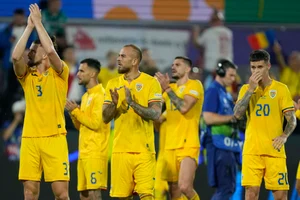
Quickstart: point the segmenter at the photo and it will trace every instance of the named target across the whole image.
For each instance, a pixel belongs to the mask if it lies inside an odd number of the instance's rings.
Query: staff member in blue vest
[[[229,200],[235,191],[237,164],[242,145],[238,138],[238,132],[236,123],[236,119],[233,114],[234,103],[232,97],[229,92],[226,91],[226,87],[231,86],[235,80],[237,68],[233,63],[224,59],[218,60],[216,71],[216,77],[205,93],[205,96],[203,108],[203,118],[206,125],[205,135],[203,139],[202,144],[207,151],[207,159],[208,181],[210,186],[216,188],[214,195],[211,199],[214,200]]]

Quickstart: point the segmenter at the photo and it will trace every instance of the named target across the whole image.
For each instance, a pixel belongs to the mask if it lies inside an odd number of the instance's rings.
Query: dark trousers
[[[208,175],[209,185],[216,188],[214,195],[212,196],[211,200],[229,200],[232,195],[234,194],[236,185],[237,162],[236,159],[237,153],[230,151],[225,150],[216,148],[212,143],[206,145],[207,153],[207,159]]]

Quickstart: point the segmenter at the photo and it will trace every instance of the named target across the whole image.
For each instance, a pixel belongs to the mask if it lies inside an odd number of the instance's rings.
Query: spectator
[[[294,101],[297,101],[300,97],[300,52],[296,51],[293,51],[290,55],[288,59],[288,63],[285,62],[280,44],[276,42],[275,41],[273,49],[276,56],[279,67],[280,74],[279,78],[282,83],[286,84],[289,89],[291,94]]]
[[[140,65],[140,71],[148,74],[152,76],[154,76],[157,71],[158,73],[158,71],[155,61],[152,59],[151,54],[149,49],[145,48],[143,48],[142,51],[142,61]]]
[[[5,152],[8,158],[8,160],[13,161],[17,161],[19,160],[20,152],[20,144],[21,138],[24,119],[25,107],[25,102],[24,100],[20,100],[15,102],[12,107],[12,112],[14,113],[14,117],[13,121],[6,121],[3,126],[3,133],[2,137],[4,142],[5,142]]]
[[[25,11],[22,9],[16,9],[14,12],[11,23],[6,26],[0,33],[0,50],[2,51],[3,75],[4,80],[1,80],[1,85],[2,89],[1,89],[4,94],[0,96],[6,96],[1,101],[2,109],[1,113],[10,113],[10,109],[12,104],[16,99],[15,97],[19,90],[21,92],[21,87],[16,78],[13,70],[13,66],[11,58],[12,52],[17,42],[25,29],[26,25],[26,20]],[[28,42],[27,48],[29,48],[29,45],[33,42],[35,38],[35,34],[31,34]],[[2,119],[5,116],[1,116]],[[10,86],[8,90],[8,85]]]
[[[218,60],[222,58],[231,61],[233,60],[233,40],[232,31],[223,24],[223,16],[221,12],[215,10],[212,14],[210,21],[210,27],[203,31],[199,38],[200,28],[199,26],[194,27],[193,33],[192,38],[193,36],[193,43],[198,47],[204,50],[204,77],[207,77],[204,83],[206,89],[213,80],[213,74]]]
[[[117,58],[118,54],[117,53],[113,51],[109,51],[106,56],[107,62],[107,66],[102,68],[101,66],[101,70],[98,76],[98,80],[103,86],[105,88],[109,80],[118,76],[120,76],[119,75],[116,64],[117,62]]]
[[[48,7],[46,10],[42,11],[42,16],[44,25],[49,35],[53,35],[57,36],[58,35],[64,35],[65,33],[64,27],[64,23],[66,23],[67,19],[66,15],[63,12],[61,8],[61,0],[48,0]]]

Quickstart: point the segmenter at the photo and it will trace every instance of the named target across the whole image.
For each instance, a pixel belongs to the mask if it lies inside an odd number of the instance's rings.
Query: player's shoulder
[[[279,81],[275,80],[273,80],[274,82],[274,87],[283,88],[287,88],[287,85]]]
[[[157,79],[152,76],[143,72],[141,72],[141,76],[140,74],[142,80],[145,81],[154,81]]]
[[[203,90],[203,86],[200,80],[189,79],[187,83],[187,85],[194,87],[196,87]]]
[[[116,77],[109,80],[106,87],[109,86],[115,86],[119,84],[122,79],[124,79],[124,75],[123,75]]]
[[[241,90],[245,90],[249,88],[249,84],[243,84],[240,90],[241,92]]]

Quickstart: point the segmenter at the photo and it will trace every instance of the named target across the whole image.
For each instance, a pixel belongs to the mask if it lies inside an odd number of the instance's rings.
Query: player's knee
[[[287,198],[287,191],[286,190],[282,190],[280,191],[274,191],[276,192],[273,191],[274,200],[286,200]]]
[[[38,200],[38,193],[34,193],[31,191],[25,191],[24,198],[25,196],[25,200]]]
[[[244,199],[249,200],[254,200],[258,199],[259,193],[259,189],[253,187],[250,187],[246,188],[246,196],[245,194],[246,198]]]
[[[39,195],[39,190],[37,189],[39,188],[31,187],[27,185],[27,186],[24,187],[24,194],[25,200],[37,200]]]
[[[56,193],[55,196],[55,200],[69,200],[69,196],[67,191],[63,191],[59,193]]]

